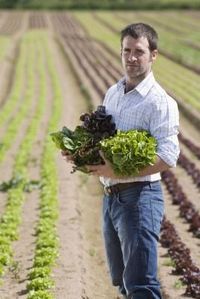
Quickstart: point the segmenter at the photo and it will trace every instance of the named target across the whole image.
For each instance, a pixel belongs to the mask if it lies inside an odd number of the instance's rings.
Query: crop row
[[[48,129],[47,136],[44,142],[44,146],[41,164],[41,184],[42,186],[40,196],[40,216],[35,230],[36,240],[36,244],[33,265],[28,275],[29,282],[27,283],[28,299],[39,299],[37,298],[49,299],[54,298],[50,291],[54,284],[52,277],[52,266],[54,266],[58,255],[58,243],[59,243],[56,231],[56,221],[58,217],[58,184],[57,171],[55,161],[55,149],[48,134],[54,131],[59,121],[61,110],[61,94],[60,85],[57,77],[55,68],[52,62],[52,58],[48,50],[47,44],[45,44],[47,64],[54,96],[54,100],[52,110],[53,113],[48,125]],[[45,82],[42,82],[46,89]]]
[[[194,162],[191,162],[181,151],[178,161],[178,165],[185,169],[188,174],[189,175],[191,176],[194,183],[197,187],[198,188],[200,189],[200,169],[197,168]]]
[[[168,248],[168,253],[171,258],[173,262],[174,269],[172,274],[178,275],[182,275],[181,280],[186,286],[185,296],[191,296],[194,298],[200,298],[200,270],[194,262],[191,257],[190,251],[181,240],[173,224],[171,223],[165,218],[162,224],[160,242],[164,248]]]
[[[43,29],[47,27],[47,24],[46,19],[44,14],[41,14],[37,12],[38,13],[31,13],[29,17],[29,27],[30,29],[34,29],[37,28],[37,29],[41,28]]]
[[[28,61],[28,53],[26,50],[25,42],[22,42],[20,46],[18,60],[17,58],[15,69],[15,75],[14,73],[13,83],[10,89],[9,96],[5,99],[0,111],[0,126],[2,127],[11,116],[11,115],[16,107],[19,99],[20,99],[23,89],[24,82],[27,74],[26,73],[26,64]]]
[[[187,146],[190,151],[199,159],[200,159],[200,147],[196,145],[189,139],[185,137],[180,133],[179,134],[179,140],[186,146]]]
[[[162,173],[162,179],[165,184],[167,189],[170,194],[172,199],[172,203],[179,206],[180,213],[180,217],[182,217],[190,224],[189,231],[191,231],[195,237],[200,238],[200,215],[196,208],[195,207],[190,201],[187,197],[178,181],[178,180],[175,176],[172,171],[168,170]]]
[[[10,38],[6,36],[1,36],[0,39],[0,62],[2,62],[3,58],[4,58],[11,43],[10,40]]]
[[[41,91],[41,97],[36,110],[33,118],[28,128],[25,136],[16,155],[15,160],[13,171],[13,177],[20,177],[19,183],[9,190],[8,195],[6,207],[4,212],[0,221],[0,240],[1,238],[0,247],[0,272],[2,276],[4,272],[4,266],[10,265],[12,258],[12,248],[11,246],[12,242],[18,238],[18,228],[21,221],[21,217],[22,207],[25,200],[25,196],[24,189],[26,184],[28,180],[27,167],[28,163],[33,142],[39,127],[41,118],[44,111],[45,105],[45,99]],[[32,56],[33,51],[31,51],[29,68],[30,68],[29,72],[33,72],[35,63],[35,61]],[[42,77],[42,64],[39,64],[38,71],[39,77]],[[29,78],[31,87],[34,85],[34,77],[32,74]],[[29,89],[30,97],[34,97],[34,88]],[[41,52],[41,48],[38,47],[38,58],[40,61]],[[35,47],[35,43],[34,39],[31,45]],[[29,41],[29,43],[31,38],[27,37]]]
[[[22,96],[25,79],[28,75],[26,70],[28,61],[29,58],[27,54],[26,47],[27,46],[25,42],[22,42],[20,46],[18,59],[17,60],[15,68],[15,74],[8,98],[6,100],[0,111],[0,126],[2,127],[11,117],[11,115],[13,111],[16,107],[18,102]]]
[[[0,34],[11,35],[15,34],[21,28],[22,24],[23,17],[22,14],[18,13],[9,13],[5,20],[3,22],[1,26],[0,27]]]
[[[27,49],[28,39],[23,42],[22,50],[17,68],[17,74],[16,72],[17,77],[15,77],[15,82],[12,89],[11,94],[5,105],[2,109],[1,113],[2,117],[0,123],[4,122],[9,120],[9,115],[12,111],[12,110],[17,104],[17,102],[22,95],[22,91],[25,77],[23,76],[27,75],[27,82],[26,90],[24,95],[23,104],[21,105],[15,118],[10,119],[6,132],[1,140],[0,157],[0,162],[2,162],[5,156],[7,151],[12,144],[14,138],[19,130],[21,124],[24,119],[30,112],[30,104],[32,99],[34,87],[34,69],[35,65],[33,64],[29,65],[27,72],[27,74],[25,69],[26,65],[25,63],[26,59],[30,59],[33,61],[32,55],[36,55],[34,51],[30,51],[29,57],[25,57],[28,55],[24,52],[28,50]]]

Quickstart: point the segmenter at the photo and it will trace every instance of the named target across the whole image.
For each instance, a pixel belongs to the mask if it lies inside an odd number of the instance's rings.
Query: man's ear
[[[152,51],[151,54],[151,59],[153,63],[156,59],[158,55],[158,50],[156,49]]]

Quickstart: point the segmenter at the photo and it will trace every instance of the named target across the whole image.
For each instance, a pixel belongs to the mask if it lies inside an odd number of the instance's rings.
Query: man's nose
[[[138,60],[137,59],[134,53],[132,52],[131,52],[128,57],[128,60],[133,62],[134,61]]]

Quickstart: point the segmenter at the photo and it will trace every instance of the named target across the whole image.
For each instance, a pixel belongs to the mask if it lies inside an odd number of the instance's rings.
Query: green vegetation
[[[11,43],[11,42],[10,38],[9,38],[5,36],[0,36],[0,62],[2,61],[5,55],[6,54],[9,47]]]
[[[191,1],[185,0],[136,0],[132,1],[126,0],[95,0],[97,1],[89,0],[48,0],[44,1],[36,0],[0,0],[0,7],[5,8],[27,8],[44,9],[48,8],[53,9],[61,9],[65,8],[72,9],[121,9],[155,9],[184,8],[182,9],[191,8],[200,8],[200,4],[198,0],[189,0]]]
[[[27,59],[29,59],[29,65],[26,73],[24,66],[24,60],[23,58],[19,60],[18,70],[17,70],[20,76],[16,78],[15,83],[13,88],[13,92],[3,108],[0,114],[4,114],[3,121],[9,115],[5,113],[11,113],[12,109],[13,109],[13,105],[16,106],[19,95],[22,96],[22,92],[21,89],[24,83],[23,79],[25,79],[24,75],[21,74],[25,71],[27,83],[26,89],[22,99],[23,104],[21,105],[15,118],[10,119],[10,121],[5,134],[2,139],[1,142],[2,145],[0,149],[0,163],[2,162],[8,149],[13,143],[14,139],[16,135],[19,130],[20,126],[27,115],[30,114],[30,109],[32,102],[34,94],[35,80],[36,80],[35,73],[35,59],[34,54],[35,56],[34,42],[30,45],[29,40],[30,39],[26,37],[22,43],[23,51],[19,54],[23,56],[25,50],[29,53]]]
[[[37,180],[32,180],[28,181],[23,178],[23,177],[18,174],[16,176],[11,178],[10,180],[1,182],[0,185],[0,191],[3,192],[8,192],[10,189],[18,187],[21,184],[23,184],[24,188],[24,192],[30,192],[34,189],[36,188],[40,188],[41,186],[40,182]]]
[[[8,195],[7,204],[4,212],[0,220],[0,275],[4,275],[4,267],[12,263],[12,248],[11,246],[13,241],[18,239],[18,228],[21,222],[22,207],[25,200],[24,186],[26,181],[28,180],[27,168],[32,147],[34,141],[39,128],[40,122],[44,111],[45,105],[45,92],[41,83],[40,88],[40,97],[38,103],[37,109],[34,113],[34,117],[30,123],[25,136],[22,142],[15,158],[15,163],[13,171],[13,177],[17,177],[18,175],[23,179],[15,186],[8,191]],[[35,62],[33,53],[37,50],[37,60],[39,63],[37,64],[38,68],[36,72],[42,82],[44,80],[45,72],[41,58],[43,52],[42,47],[41,41],[37,42],[34,37],[33,33],[29,33],[24,37],[23,42],[30,44],[32,51],[30,51],[30,59],[28,72],[32,75],[28,77],[31,88],[27,87],[29,93],[29,97],[32,98],[35,91],[33,87],[35,82],[33,74],[34,66]]]
[[[46,56],[48,70],[54,95],[54,100],[52,110],[52,116],[48,125],[48,130],[45,141],[41,164],[41,182],[42,186],[40,196],[40,216],[35,230],[36,240],[35,254],[32,268],[28,275],[29,281],[27,284],[28,295],[27,299],[53,299],[54,297],[51,293],[50,289],[54,287],[54,282],[52,278],[52,267],[55,265],[58,254],[59,243],[56,228],[56,223],[58,216],[58,186],[57,169],[55,161],[55,148],[51,141],[49,134],[56,127],[59,122],[61,111],[62,98],[59,79],[58,79],[55,67],[52,61],[52,57],[48,49],[48,44],[44,45]]]
[[[27,44],[24,39],[20,45],[19,55],[17,61],[15,69],[15,73],[13,82],[9,96],[5,103],[1,108],[0,115],[0,126],[4,125],[10,118],[12,114],[14,108],[18,105],[18,101],[22,98],[24,87],[25,78],[30,75],[30,67],[29,65],[29,70],[27,73],[27,66],[28,62],[31,58],[31,53],[32,51],[30,46],[28,52],[27,49],[28,44]]]

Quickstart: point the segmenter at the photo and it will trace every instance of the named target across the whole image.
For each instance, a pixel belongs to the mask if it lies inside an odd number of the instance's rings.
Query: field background
[[[163,189],[165,196],[165,215],[159,248],[159,275],[164,299],[195,298],[200,298],[200,136],[199,132],[200,126],[200,11],[194,9],[200,6],[200,1],[132,1],[66,1],[44,1],[0,1],[0,81],[0,299],[51,299],[119,299],[117,292],[111,285],[105,259],[101,229],[101,206],[102,188],[97,179],[80,173],[71,174],[71,165],[66,164],[49,137],[49,133],[59,130],[65,125],[74,129],[79,122],[79,117],[81,113],[95,109],[102,101],[107,88],[120,79],[123,74],[120,61],[119,31],[127,24],[133,22],[145,22],[153,26],[159,33],[159,57],[153,68],[156,79],[177,101],[180,109],[180,138],[181,154],[176,168],[163,173]],[[87,10],[91,5],[99,9]],[[114,8],[111,10],[103,10],[99,8]],[[35,11],[36,6],[44,9]],[[72,10],[75,6],[83,9]],[[14,11],[8,8],[19,8]]]

